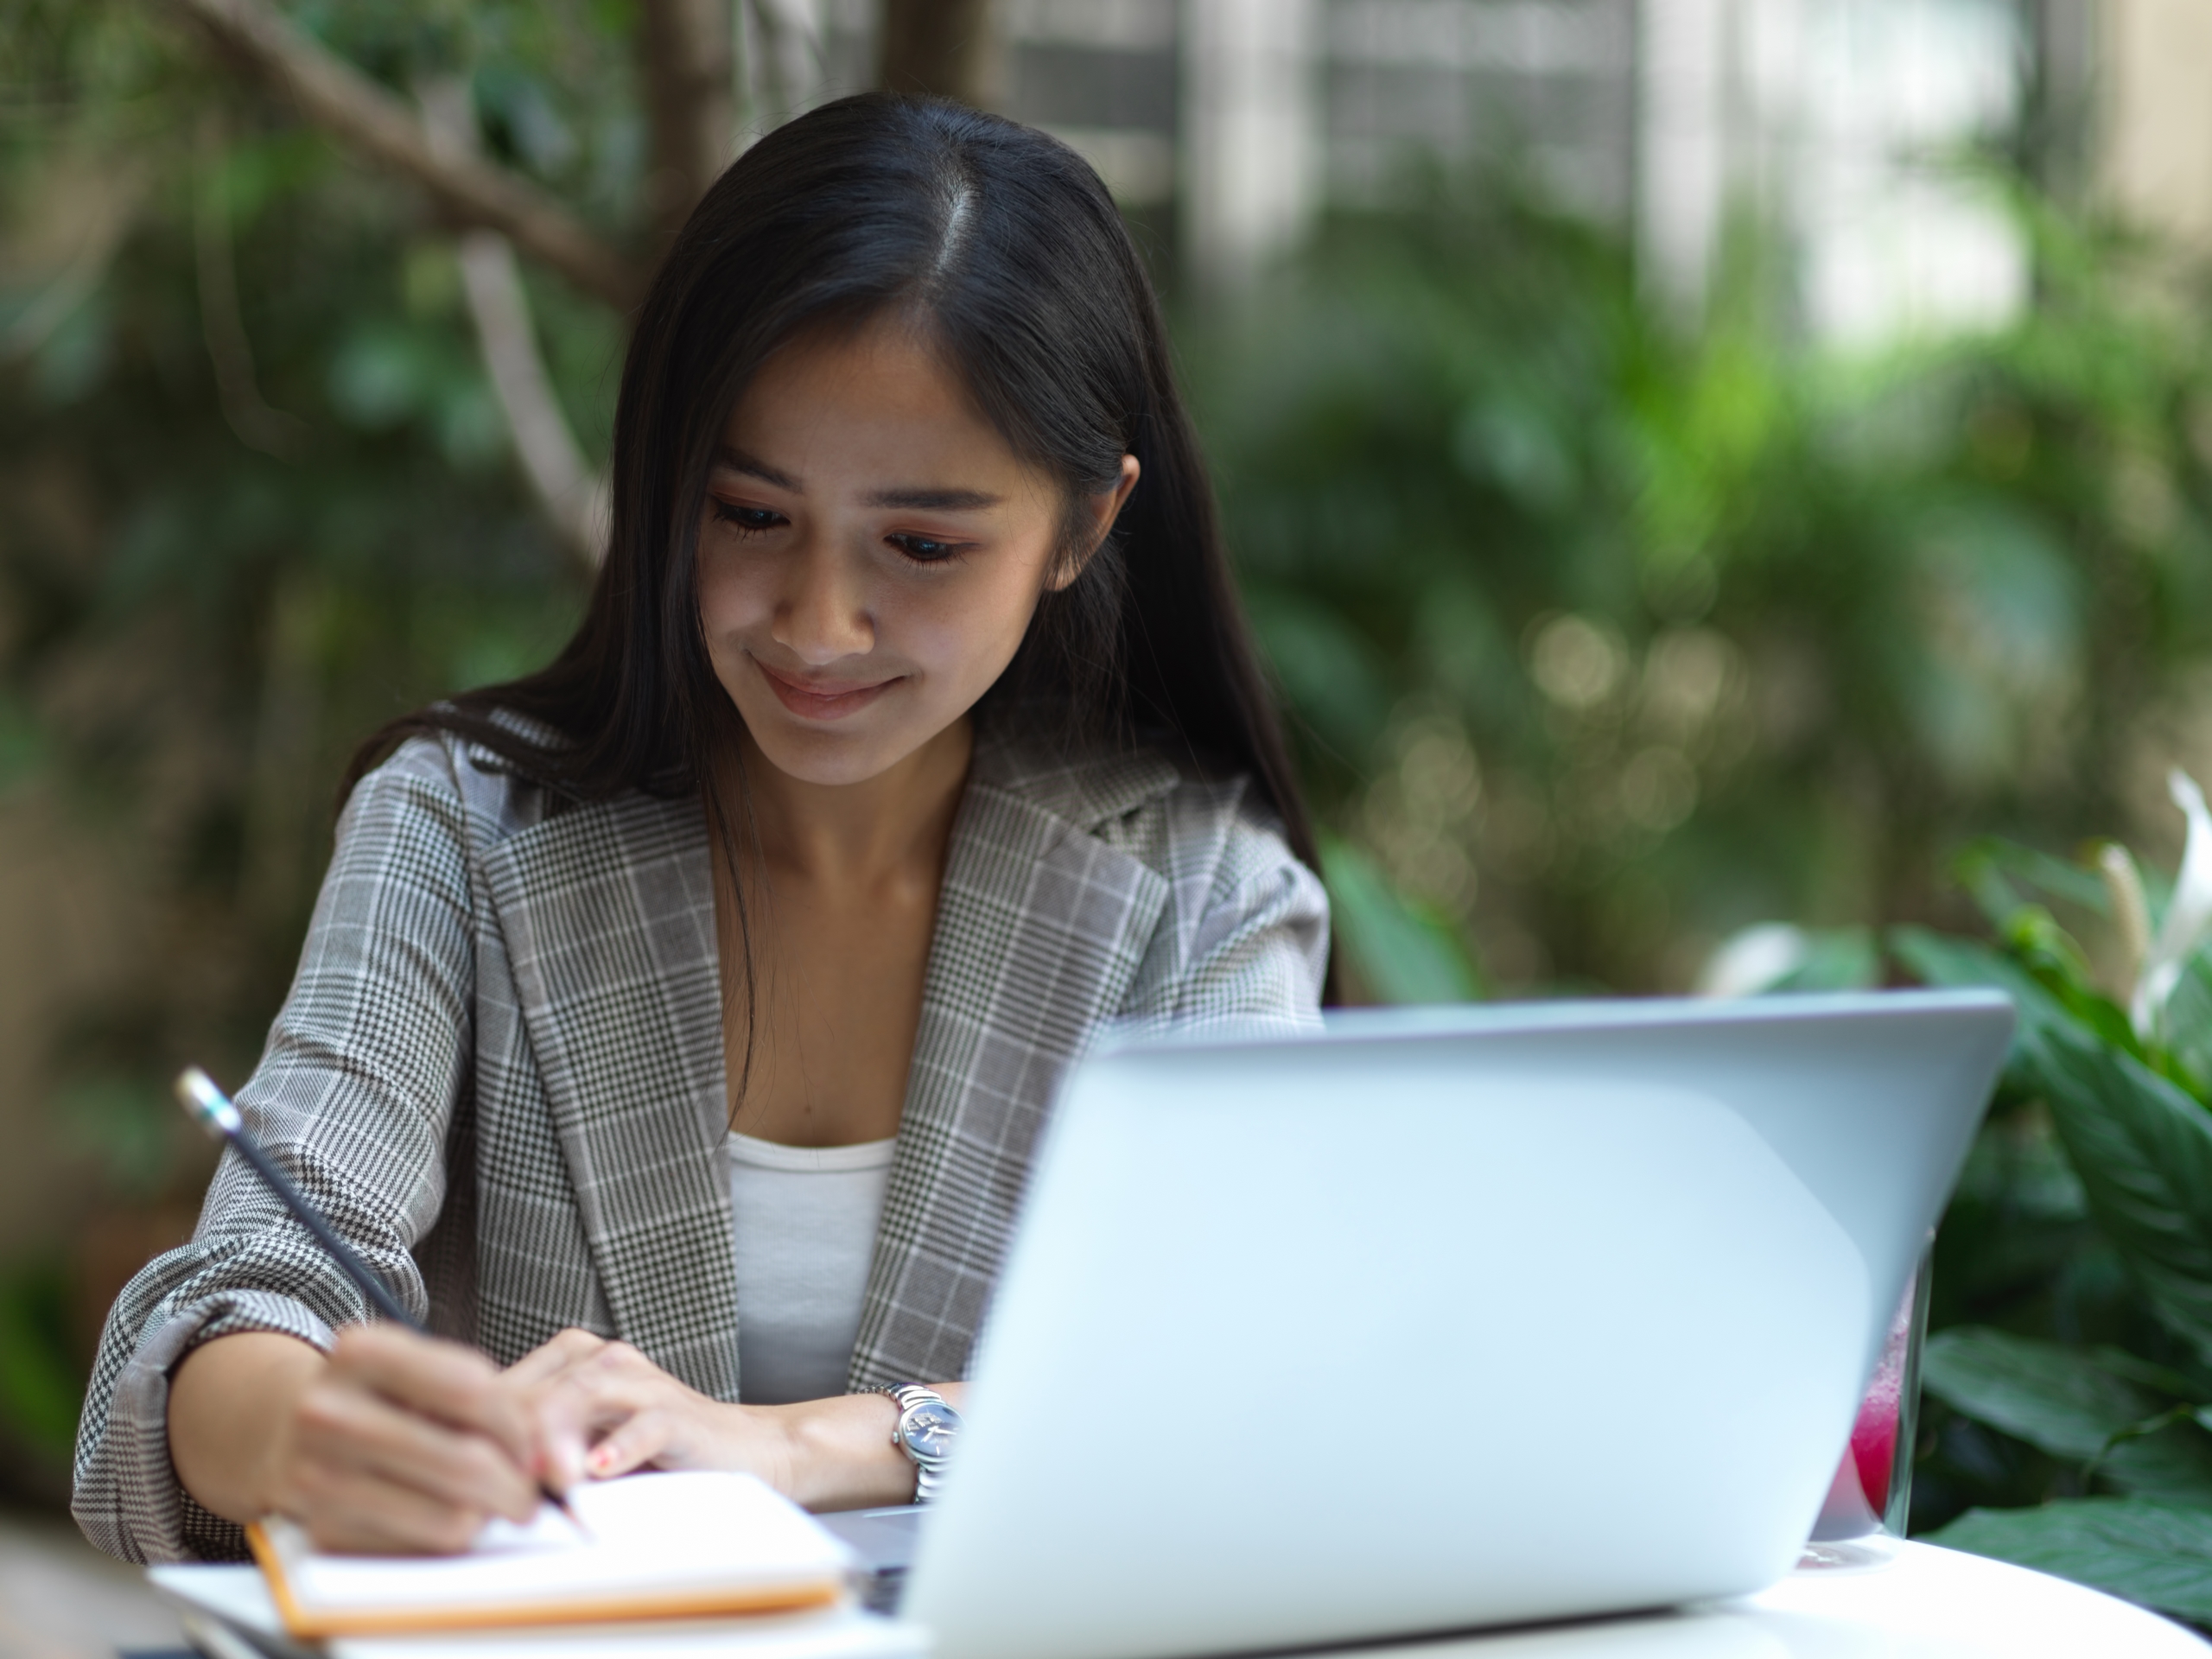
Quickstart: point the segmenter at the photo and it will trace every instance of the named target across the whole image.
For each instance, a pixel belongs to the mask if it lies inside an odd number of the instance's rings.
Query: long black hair
[[[644,302],[626,360],[613,434],[612,539],[584,620],[562,654],[540,673],[461,694],[385,726],[356,753],[344,791],[405,736],[439,730],[467,736],[560,798],[594,801],[625,791],[702,792],[728,849],[732,844],[714,780],[734,751],[738,715],[712,670],[702,632],[694,569],[707,480],[719,435],[745,386],[772,353],[803,331],[899,312],[921,328],[1014,451],[1058,480],[1071,502],[1114,486],[1125,453],[1137,456],[1141,473],[1110,537],[1068,588],[1043,598],[1021,646],[986,706],[1021,705],[1091,743],[1151,741],[1206,771],[1243,772],[1281,821],[1295,855],[1318,868],[1315,847],[1276,715],[1247,634],[1198,448],[1177,389],[1156,297],[1116,208],[1095,172],[1066,145],[1033,129],[945,102],[870,93],[832,102],[770,133],[733,164],[705,194],[675,240]]]

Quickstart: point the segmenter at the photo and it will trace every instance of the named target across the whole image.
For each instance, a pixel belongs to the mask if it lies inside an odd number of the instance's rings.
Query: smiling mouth
[[[869,683],[830,681],[810,683],[786,677],[768,668],[756,658],[752,660],[768,686],[788,710],[802,718],[818,721],[836,721],[863,709],[905,677],[898,676]]]

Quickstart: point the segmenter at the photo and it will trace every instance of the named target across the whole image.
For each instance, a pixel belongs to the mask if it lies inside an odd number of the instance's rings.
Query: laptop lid
[[[1174,1041],[1108,1052],[1073,1068],[1047,1135],[976,1367],[960,1454],[919,1544],[904,1611],[934,1629],[944,1659],[1116,1659],[1260,1649],[1644,1607],[1756,1591],[1789,1570],[1826,1493],[1893,1311],[1958,1173],[2006,1048],[2013,1014],[1999,993],[1948,992],[1378,1012],[1338,1017],[1316,1037]]]

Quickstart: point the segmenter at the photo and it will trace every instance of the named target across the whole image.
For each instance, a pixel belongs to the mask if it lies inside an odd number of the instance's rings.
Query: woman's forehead
[[[971,511],[1037,487],[1038,477],[976,406],[965,384],[926,336],[893,315],[855,327],[814,331],[795,339],[769,359],[734,406],[715,455],[716,470],[799,494],[827,487],[866,497],[869,505]]]

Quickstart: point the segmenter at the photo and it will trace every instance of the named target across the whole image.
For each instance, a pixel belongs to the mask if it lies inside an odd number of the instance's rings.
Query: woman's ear
[[[1078,506],[1085,532],[1080,555],[1065,561],[1046,581],[1047,591],[1062,591],[1075,582],[1109,534],[1119,513],[1138,481],[1141,467],[1135,455],[1125,454],[1121,460],[1119,476],[1111,488],[1083,497]]]

